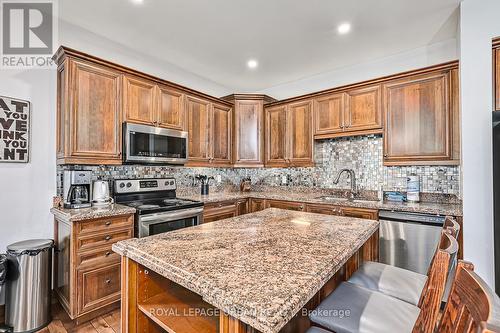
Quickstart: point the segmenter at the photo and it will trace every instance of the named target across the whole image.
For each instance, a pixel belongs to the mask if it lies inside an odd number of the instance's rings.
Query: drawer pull
[[[107,257],[112,254],[111,253],[110,250],[109,252],[108,250],[105,254],[106,258]]]
[[[111,225],[111,221],[107,221],[105,224],[106,226],[110,226]]]
[[[106,284],[110,284],[111,283],[111,279],[106,279],[105,282]]]
[[[106,242],[107,241],[111,240],[112,237],[108,235],[105,237]]]

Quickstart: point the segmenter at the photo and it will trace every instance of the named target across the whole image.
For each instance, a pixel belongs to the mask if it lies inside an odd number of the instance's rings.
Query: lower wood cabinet
[[[359,208],[346,207],[342,207],[342,216],[360,218],[365,219],[378,220],[378,210]]]
[[[275,208],[291,210],[300,211],[305,211],[306,204],[299,202],[295,202],[276,200],[266,200],[266,208]]]
[[[121,267],[119,255],[113,252],[111,248],[115,242],[133,237],[134,227],[134,216],[131,214],[122,216],[102,218],[71,222],[55,218],[54,235],[56,247],[54,262],[55,271],[54,278],[54,291],[61,304],[71,318],[81,322],[88,320],[113,309],[119,307],[120,295]]]
[[[266,207],[266,201],[265,199],[251,198],[249,200],[249,208],[251,213],[257,212],[265,209]]]
[[[214,203],[205,204],[203,218],[203,223],[207,223],[233,217],[238,216],[238,201],[233,200],[229,201]]]

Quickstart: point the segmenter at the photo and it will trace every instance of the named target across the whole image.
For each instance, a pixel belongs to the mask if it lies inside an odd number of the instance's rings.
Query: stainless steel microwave
[[[124,163],[147,164],[183,164],[187,162],[188,146],[188,133],[183,131],[173,130],[138,124],[123,123],[123,143]]]

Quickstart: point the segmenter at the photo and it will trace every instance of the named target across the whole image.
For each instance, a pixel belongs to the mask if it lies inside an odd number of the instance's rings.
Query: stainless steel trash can
[[[34,332],[48,325],[51,319],[51,305],[52,251],[54,244],[53,240],[41,239],[35,239],[15,243],[7,246],[7,257],[8,261],[7,272],[6,295],[6,307],[5,320],[6,324],[12,327],[14,332]]]

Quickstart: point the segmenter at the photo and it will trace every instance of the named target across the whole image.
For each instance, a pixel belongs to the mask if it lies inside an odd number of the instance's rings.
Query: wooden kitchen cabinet
[[[249,208],[251,213],[257,212],[266,209],[266,200],[264,199],[254,198],[250,198],[249,201]]]
[[[209,203],[204,206],[203,223],[207,223],[233,217],[238,216],[238,210],[237,201],[233,200],[228,201],[212,203]]]
[[[265,109],[266,125],[265,133],[266,143],[265,155],[266,157],[265,166],[270,167],[311,166],[313,163],[312,106],[312,101],[309,100],[287,105],[281,105],[269,107]]]
[[[212,109],[211,135],[212,139],[212,145],[211,158],[210,162],[218,166],[231,166],[231,145],[232,109],[226,105],[213,104]]]
[[[276,208],[290,210],[301,211],[305,211],[306,204],[299,202],[286,201],[278,200],[266,200],[266,208]]]
[[[344,125],[347,132],[361,132],[382,129],[382,116],[381,93],[381,86],[378,85],[349,90],[344,94],[346,94],[344,118]]]
[[[266,120],[265,138],[266,146],[265,153],[266,157],[265,164],[269,167],[275,167],[288,166],[288,155],[287,148],[288,150],[287,129],[287,110],[285,105],[278,106],[269,108],[265,110]]]
[[[234,121],[233,152],[234,156],[233,161],[235,167],[263,167],[264,163],[264,125],[263,100],[236,100],[234,106]]]
[[[342,207],[341,210],[341,214],[342,216],[359,218],[366,219],[374,220],[378,220],[378,210],[361,208],[347,207]]]
[[[341,216],[342,214],[342,209],[338,206],[329,205],[325,204],[307,204],[306,207],[306,211],[312,213],[322,214],[329,215],[334,215]]]
[[[332,134],[342,133],[344,130],[344,93],[336,93],[333,94],[317,98],[314,101],[315,136],[324,135],[328,137]]]
[[[384,150],[384,165],[415,165],[438,164],[459,164],[459,158],[456,146],[460,142],[456,138],[458,134],[458,106],[458,74],[457,70],[446,70],[394,81],[384,85],[385,115]]]
[[[156,102],[156,85],[152,82],[148,80],[136,77],[125,75],[123,79],[123,107],[125,115],[124,119],[128,122],[149,125],[156,125],[156,113],[157,109]]]
[[[211,158],[210,140],[211,134],[211,121],[210,102],[208,101],[197,98],[191,96],[187,96],[186,108],[187,128],[189,140],[188,149],[188,154],[189,160],[188,164],[193,166],[200,165],[208,165]]]
[[[247,199],[241,199],[236,202],[236,207],[238,216],[246,214],[250,212],[249,207],[249,200]]]
[[[81,322],[91,319],[119,307],[120,303],[121,264],[119,255],[112,251],[111,246],[118,241],[133,238],[134,226],[134,218],[132,214],[118,216],[92,219],[73,222],[56,217],[54,223],[54,238],[56,246],[54,257],[54,291],[62,306],[71,318]]]
[[[293,166],[313,166],[313,143],[312,112],[312,101],[306,101],[290,104],[287,111],[288,115],[287,116],[288,129],[287,136],[289,140],[288,145],[288,155],[289,163]]]
[[[184,121],[185,113],[184,94],[178,90],[173,89],[163,85],[157,85],[157,111],[156,120],[159,127],[174,129],[179,130],[184,130]]]
[[[57,135],[57,164],[121,164],[121,105],[120,101],[121,95],[121,76],[119,72],[105,66],[90,63],[82,60],[67,57],[59,62],[57,79],[58,80],[57,119],[58,130]]]

